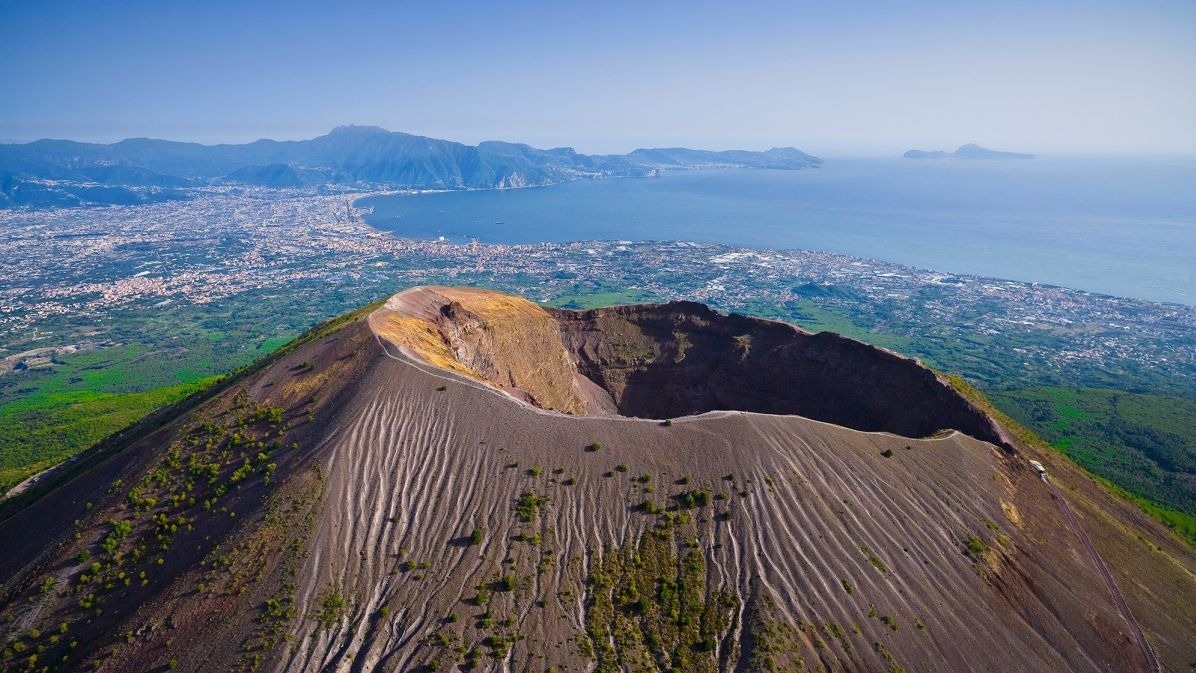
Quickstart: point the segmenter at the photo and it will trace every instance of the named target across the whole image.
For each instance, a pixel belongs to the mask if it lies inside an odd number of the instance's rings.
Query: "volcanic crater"
[[[620,306],[583,311],[543,308],[526,300],[468,288],[418,287],[395,296],[370,319],[410,354],[440,367],[446,365],[537,406],[566,413],[668,419],[719,411],[737,411],[800,416],[863,431],[881,431],[909,437],[928,437],[951,429],[1014,450],[999,426],[949,386],[946,380],[912,359],[829,332],[813,334],[786,323],[717,312],[700,303],[680,301],[665,304]],[[421,333],[434,332],[431,342],[416,343],[402,329],[410,329],[413,320],[424,324]],[[388,322],[405,326],[387,331]]]
[[[915,361],[832,334],[810,334],[788,325],[719,313],[689,302],[574,312],[545,308],[518,297],[480,289],[421,287],[329,322],[252,368],[101,443],[21,495],[0,503],[0,669],[72,671],[562,671],[1125,671],[1180,670],[1196,657],[1196,553],[1134,505],[1117,497],[1050,449],[1008,432],[981,404]]]

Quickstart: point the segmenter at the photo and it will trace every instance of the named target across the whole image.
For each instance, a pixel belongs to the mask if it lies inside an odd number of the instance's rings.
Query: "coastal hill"
[[[966,144],[949,153],[939,150],[928,151],[912,149],[904,153],[903,157],[909,159],[937,159],[948,158],[980,160],[1031,159],[1035,156],[1030,154],[992,150],[975,144]]]
[[[787,324],[722,314],[689,302],[576,311],[548,309],[518,297],[477,289],[418,287],[324,325],[257,365],[201,395],[164,409],[0,506],[0,637],[5,671],[44,665],[55,671],[645,670],[649,671],[898,670],[1138,671],[1180,670],[1196,658],[1196,552],[1057,455],[1025,443],[988,413],[982,401],[912,360],[831,334],[811,334]]]
[[[328,186],[387,189],[472,189],[524,187],[587,178],[649,176],[662,169],[739,168],[801,169],[820,166],[819,159],[792,148],[776,148],[766,152],[671,149],[638,150],[626,155],[583,155],[570,148],[538,149],[522,144],[490,141],[474,146],[365,126],[344,126],[311,140],[293,141],[260,140],[242,145],[207,145],[140,138],[105,145],[46,139],[19,145],[0,145],[0,207],[28,207],[115,203],[136,203],[185,197],[180,187],[216,184],[242,184],[279,188]]]

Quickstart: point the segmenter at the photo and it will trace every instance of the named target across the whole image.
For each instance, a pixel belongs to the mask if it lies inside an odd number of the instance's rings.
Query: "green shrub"
[[[868,559],[876,568],[882,572],[888,572],[887,565],[866,546],[861,546],[860,549],[868,558]]]
[[[980,538],[974,535],[969,535],[965,542],[965,549],[967,554],[978,560],[982,558],[991,548]]]
[[[330,625],[335,623],[341,619],[344,615],[347,604],[346,600],[338,590],[334,589],[326,593],[320,604],[320,611],[317,615],[317,621],[325,625]]]
[[[663,510],[655,502],[649,499],[645,499],[640,506],[640,510],[649,514],[658,514]]]
[[[516,501],[515,510],[520,521],[527,523],[534,521],[539,512],[539,508],[543,506],[546,502],[546,498],[535,494],[529,491],[523,491]]]

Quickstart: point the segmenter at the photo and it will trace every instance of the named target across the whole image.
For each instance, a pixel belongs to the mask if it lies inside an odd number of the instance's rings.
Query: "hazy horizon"
[[[938,146],[919,146],[892,144],[884,148],[836,148],[822,149],[822,144],[802,145],[783,145],[779,143],[767,143],[754,145],[718,146],[700,143],[667,146],[716,151],[733,150],[763,151],[778,147],[795,147],[823,159],[839,160],[900,158],[901,154],[910,149],[953,151],[962,145],[974,142],[969,139],[955,143]],[[1139,158],[1145,160],[1186,160],[1196,158],[1196,149],[1185,151],[1104,151],[1100,150],[1044,153],[1033,147],[1009,147],[974,143],[990,149],[1033,153],[1038,160],[1061,160],[1085,158]],[[183,137],[161,137],[142,134],[113,138],[83,139],[75,137],[0,138],[0,144],[25,144],[42,140],[63,140],[102,144],[112,144],[125,140],[141,138],[208,145],[243,144],[264,140],[285,142],[307,140],[330,133],[334,128],[306,136],[282,137],[262,137],[224,141],[201,141]],[[431,136],[409,130],[381,127],[386,131],[407,133],[475,146],[482,141],[500,141],[531,144],[539,149],[552,149],[558,147],[570,147],[584,154],[626,154],[635,150],[667,147],[660,144],[646,144],[599,152],[589,151],[575,144],[553,145],[535,145],[518,138],[483,136],[473,139]],[[340,124],[339,126],[379,126],[376,124]]]
[[[0,137],[21,142],[46,137],[98,142],[141,136],[210,144],[309,138],[350,122],[474,144],[487,138],[524,142],[537,147],[571,146],[584,153],[619,153],[645,146],[760,149],[786,145],[829,156],[888,155],[912,148],[950,150],[964,143],[1042,154],[1196,154],[1196,41],[1190,38],[1196,3],[1121,1],[1101,4],[1009,2],[989,6],[926,2],[896,8],[875,2],[833,6],[769,3],[734,9],[715,4],[577,7],[532,3],[511,8],[472,3],[449,9],[354,5],[331,12],[319,5],[209,3],[192,7],[132,2],[119,7],[52,1],[28,6],[0,1],[0,58],[12,93],[0,103]]]

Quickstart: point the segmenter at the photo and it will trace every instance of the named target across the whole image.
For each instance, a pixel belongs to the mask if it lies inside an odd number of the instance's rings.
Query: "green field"
[[[1136,495],[1163,506],[1196,514],[1196,402],[1178,397],[1138,394],[1106,389],[1072,389],[1052,387],[990,392],[989,396],[996,405],[1011,416],[1036,431],[1042,438],[1087,469]]]
[[[140,392],[116,393],[81,390],[42,393],[3,405],[0,410],[0,492],[6,491],[33,473],[46,469],[110,435],[130,425],[156,408],[179,400],[205,387],[218,377],[214,377]]]
[[[141,345],[125,344],[56,358],[56,364],[5,377],[0,392],[0,492],[6,491],[29,475],[47,468],[129,425],[158,407],[178,400],[209,385],[228,365],[204,349],[148,349]]]
[[[546,304],[552,307],[573,310],[584,310],[619,305],[652,303],[660,301],[649,293],[637,290],[622,290],[614,288],[595,288],[593,292],[567,294],[556,297]]]
[[[171,320],[149,319],[143,314],[132,314],[103,327],[98,337],[120,344],[55,357],[54,364],[0,377],[0,494],[26,478],[57,463],[133,423],[156,408],[201,390],[220,376],[265,356],[290,340],[301,330],[288,327],[285,334],[273,323],[251,319],[250,307],[215,307],[179,309],[170,313]]]

